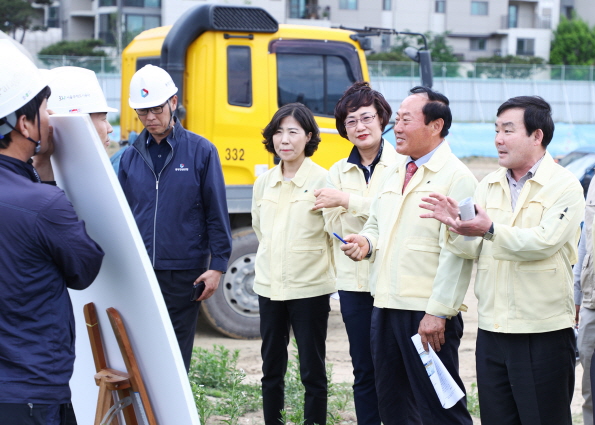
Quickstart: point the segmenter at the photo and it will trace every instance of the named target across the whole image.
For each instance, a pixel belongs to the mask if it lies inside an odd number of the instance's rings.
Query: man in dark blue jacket
[[[119,179],[138,226],[157,277],[178,341],[186,369],[189,369],[200,302],[210,297],[217,289],[222,274],[226,271],[231,249],[231,236],[223,175],[217,151],[213,144],[204,138],[184,129],[174,116],[177,105],[177,88],[168,73],[159,67],[148,65],[136,72],[131,81],[129,103],[145,127],[132,146],[123,153],[120,164]],[[192,285],[205,282],[205,290],[197,300],[190,300]]]
[[[0,80],[3,85],[0,95],[0,368],[0,422],[4,425],[59,425],[76,423],[70,404],[71,395],[69,381],[73,372],[75,353],[75,329],[73,312],[67,288],[84,289],[92,283],[99,271],[104,251],[87,235],[84,223],[78,219],[63,191],[56,187],[49,158],[52,152],[47,102],[50,92],[35,66],[7,41],[0,41],[0,47],[6,64],[0,68]]]

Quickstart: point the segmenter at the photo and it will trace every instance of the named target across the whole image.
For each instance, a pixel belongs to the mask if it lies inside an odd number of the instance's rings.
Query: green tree
[[[551,45],[550,58],[550,63],[556,65],[591,65],[595,64],[595,28],[590,28],[586,22],[574,15],[571,20],[562,17],[554,33],[554,38]]]
[[[435,34],[430,31],[425,34],[433,63],[441,62],[452,63],[452,65],[446,65],[438,67],[434,67],[434,74],[444,76],[453,77],[458,75],[458,58],[455,56],[453,48],[447,43],[448,32]],[[400,35],[395,38],[393,46],[389,52],[372,53],[367,56],[368,61],[386,61],[409,62],[410,58],[403,52],[407,47],[424,48],[424,43],[422,37],[407,35]],[[404,65],[397,65],[385,67],[383,64],[383,71],[385,75],[396,76],[408,76],[411,72],[410,66]],[[416,76],[420,72],[416,67]]]
[[[519,56],[510,55],[506,56],[501,56],[481,57],[476,60],[476,67],[475,75],[478,77],[483,76],[487,78],[515,78],[519,79],[531,77],[535,73],[544,69],[545,60],[543,58],[534,56]]]
[[[424,48],[423,37],[407,35],[400,35],[395,37],[395,42],[389,52],[372,53],[367,56],[368,60],[374,60],[407,61],[411,60],[404,54],[404,49],[410,46],[417,48]],[[452,47],[447,42],[448,32],[436,34],[429,32],[425,33],[428,44],[428,48],[431,52],[433,62],[458,62],[458,58],[455,55]]]
[[[26,31],[31,30],[44,30],[48,29],[40,25],[34,25],[34,21],[37,14],[36,10],[33,8],[32,3],[41,4],[51,4],[51,0],[36,0],[31,2],[23,0],[0,0],[0,30],[8,34],[11,34],[13,38],[17,39],[17,31],[21,29],[20,43],[24,42]]]
[[[103,45],[102,40],[92,39],[76,41],[61,41],[48,46],[42,49],[38,54],[41,61],[50,68],[67,65],[70,66],[77,66],[90,69],[96,72],[114,72],[117,68],[111,59],[105,60],[100,58],[107,56],[106,52],[96,48]]]
[[[39,55],[55,55],[78,56],[107,56],[104,51],[95,49],[103,44],[101,40],[93,39],[86,39],[88,40],[72,41],[61,41],[48,46],[39,51]]]

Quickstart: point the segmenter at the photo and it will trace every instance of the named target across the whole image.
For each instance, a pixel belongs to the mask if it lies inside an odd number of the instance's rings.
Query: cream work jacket
[[[405,157],[397,153],[394,147],[384,140],[383,151],[368,184],[366,183],[363,171],[355,164],[348,162],[346,158],[339,161],[330,168],[327,180],[327,187],[337,189],[349,194],[349,208],[340,207],[324,209],[325,227],[333,242],[333,251],[335,262],[337,279],[336,284],[336,289],[350,291],[369,292],[369,261],[355,262],[346,256],[340,248],[343,243],[331,234],[336,233],[341,236],[359,233],[368,219],[371,203],[378,191],[383,178],[383,172],[387,167],[405,159]]]
[[[475,283],[475,292],[478,302],[479,328],[487,331],[505,333],[537,333],[553,331],[571,327],[574,322],[575,311],[573,295],[573,278],[571,265],[577,261],[577,247],[585,204],[582,186],[572,173],[555,163],[547,152],[534,176],[525,183],[519,195],[515,210],[512,211],[510,190],[505,168],[501,168],[485,177],[476,190],[475,203],[486,210],[488,215],[494,222],[494,238],[491,242],[478,237],[475,241],[464,242],[462,237],[451,238],[447,247],[465,258],[478,258],[478,268]]]
[[[292,181],[284,181],[280,164],[259,177],[254,184],[252,207],[252,224],[259,241],[255,264],[255,276],[254,291],[261,296],[280,301],[307,298],[332,293],[335,286],[334,266],[332,262],[331,243],[329,235],[324,231],[324,220],[321,210],[312,211],[315,201],[314,190],[326,187],[327,170],[314,163],[310,158],[306,158]]]
[[[448,143],[442,143],[427,163],[421,166],[413,176],[402,195],[402,190],[406,168],[404,161],[385,170],[385,180],[371,206],[369,218],[360,234],[368,237],[373,247],[370,283],[375,293],[375,307],[420,311],[439,316],[452,317],[465,308],[462,303],[469,284],[473,261],[460,258],[444,247],[448,236],[446,227],[436,220],[419,218],[426,210],[419,207],[422,198],[436,192],[458,199],[469,197],[474,193],[477,181],[468,168],[452,154]]]

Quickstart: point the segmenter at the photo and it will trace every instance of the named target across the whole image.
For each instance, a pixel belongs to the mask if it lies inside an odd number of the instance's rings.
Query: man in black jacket
[[[75,331],[73,311],[67,288],[84,289],[92,283],[99,271],[104,253],[100,247],[87,235],[84,223],[78,219],[64,192],[55,186],[50,160],[52,150],[47,103],[50,91],[35,66],[8,41],[0,41],[4,64],[0,69],[0,252],[0,366],[0,422],[4,425],[56,425],[76,423],[70,404],[71,394],[68,382],[73,374]]]
[[[179,344],[186,369],[189,368],[200,301],[207,299],[217,290],[222,273],[226,271],[231,249],[231,236],[223,175],[217,151],[214,145],[204,138],[184,129],[174,116],[177,105],[177,88],[168,73],[159,67],[147,65],[135,73],[131,81],[129,103],[145,127],[132,146],[123,153],[119,171],[119,179],[138,226],[157,277]],[[206,289],[196,301],[189,300],[193,285],[203,281]]]

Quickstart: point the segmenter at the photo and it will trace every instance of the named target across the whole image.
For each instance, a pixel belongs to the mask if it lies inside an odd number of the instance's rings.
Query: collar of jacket
[[[4,168],[31,180],[32,182],[37,183],[41,181],[37,173],[32,165],[32,159],[29,159],[26,163],[20,160],[12,157],[0,154],[0,167]]]
[[[297,187],[301,187],[304,185],[307,178],[313,165],[313,161],[308,157],[306,157],[303,162],[296,174],[291,180]],[[284,180],[282,172],[282,160],[281,163],[277,166],[270,183],[270,186],[273,187]]]
[[[428,162],[421,166],[428,169],[433,172],[439,171],[450,159],[451,150],[449,144],[446,140],[443,140]],[[402,163],[406,166],[405,162]]]
[[[383,138],[382,141],[382,153],[378,162],[376,165],[381,164],[385,166],[390,165],[387,163],[389,160],[387,158],[390,154],[386,152],[391,149],[394,150],[394,147]],[[358,165],[348,161],[344,162],[342,172],[346,172],[350,170],[350,169],[354,167],[358,167]],[[353,149],[357,149],[354,145]],[[394,161],[390,161],[392,164]]]
[[[146,129],[143,130],[132,145],[139,153],[142,156],[149,167],[154,172],[153,166],[152,159],[149,152],[147,144],[147,140],[150,135]],[[172,132],[165,140],[171,145],[172,149],[168,156],[173,156],[175,150],[178,142],[179,138],[183,137],[184,129],[179,121],[174,116],[175,123]],[[166,159],[166,163],[168,162]]]
[[[175,124],[174,125],[172,131],[166,138],[166,139],[174,149],[177,144],[177,140],[181,135],[183,128],[177,117],[174,117]],[[147,141],[151,134],[145,129],[144,129],[137,138],[133,145],[138,151],[144,152],[148,150],[147,145]]]
[[[546,151],[545,155],[534,176],[528,180],[534,181],[542,186],[551,179],[552,175],[554,175],[556,163],[548,152]],[[507,172],[507,168],[501,166],[499,169],[487,177],[490,184],[501,182],[503,185],[508,186],[508,181],[506,176]]]

